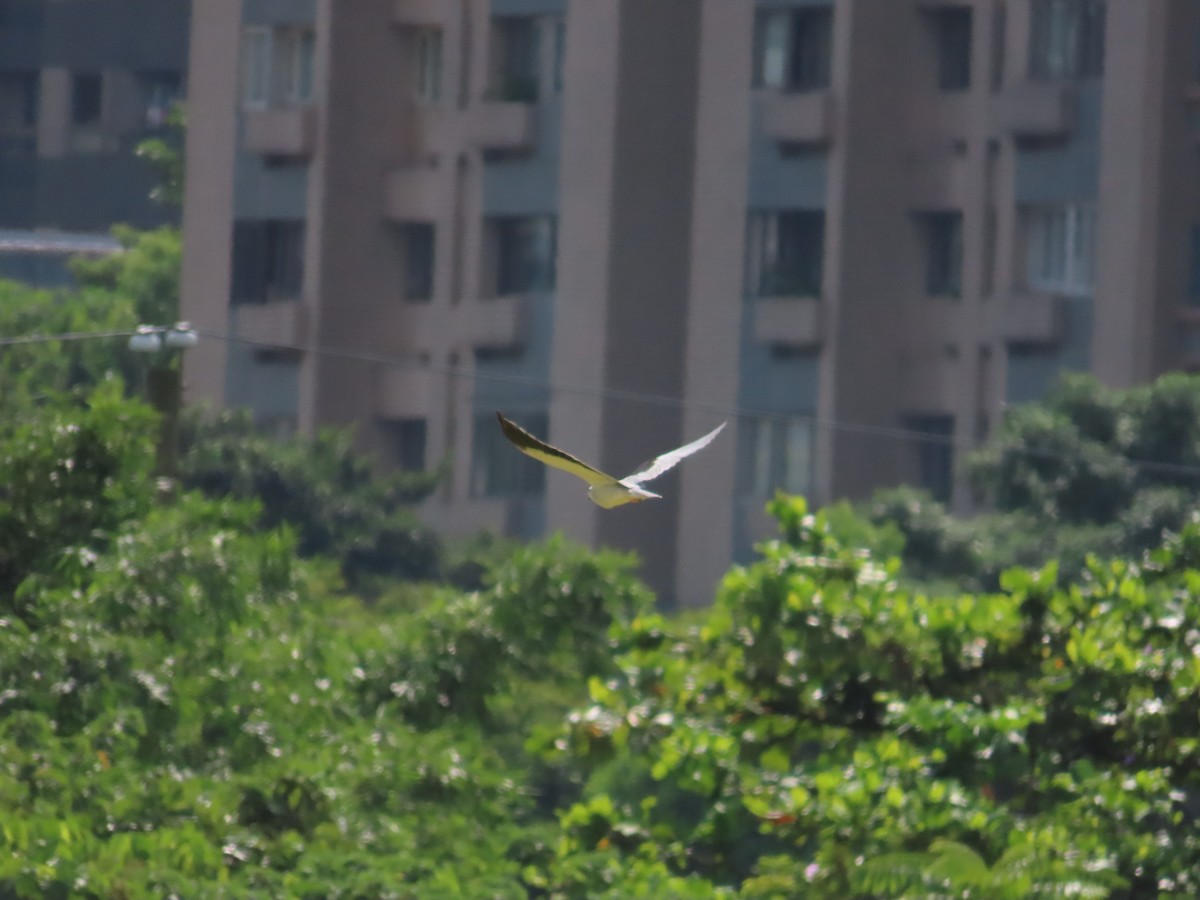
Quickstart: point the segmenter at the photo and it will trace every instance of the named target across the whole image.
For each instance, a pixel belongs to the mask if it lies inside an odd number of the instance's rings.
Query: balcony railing
[[[996,96],[994,111],[996,128],[1020,138],[1061,138],[1069,136],[1075,126],[1076,92],[1072,85],[1052,82],[1023,81],[1009,86]]]
[[[250,151],[267,156],[309,159],[315,150],[317,126],[317,109],[310,105],[297,105],[284,107],[246,110],[244,116],[245,144]]]

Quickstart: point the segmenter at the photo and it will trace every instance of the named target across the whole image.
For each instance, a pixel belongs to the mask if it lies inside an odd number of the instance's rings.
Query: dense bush
[[[898,559],[856,545],[900,547],[900,532],[922,533],[930,559],[962,541],[933,515],[896,496],[889,507],[901,527],[857,521],[846,507],[813,515],[799,498],[771,504],[781,529],[753,564],[730,571],[712,608],[678,621],[658,616],[628,557],[590,553],[558,539],[520,549],[497,543],[483,569],[464,574],[477,588],[411,585],[371,606],[328,590],[330,562],[296,553],[304,529],[282,513],[269,528],[255,474],[265,469],[324,500],[300,458],[272,462],[267,444],[223,500],[191,490],[157,503],[150,490],[152,416],[111,385],[84,402],[42,402],[20,421],[0,421],[0,805],[0,895],[15,897],[743,897],[1193,897],[1200,894],[1200,609],[1200,524],[1189,523],[1137,559],[1087,560],[1066,584],[1055,567],[1006,569],[987,593],[912,587]],[[1171,494],[1140,489],[1130,517],[1147,536],[1178,513]],[[331,478],[345,460],[334,443],[322,463]]]
[[[761,562],[731,572],[706,623],[682,636],[661,620],[638,619],[625,634],[621,676],[591,685],[593,704],[574,717],[563,752],[594,761],[584,798],[563,818],[567,846],[577,852],[600,846],[630,858],[658,860],[677,873],[741,888],[744,896],[977,896],[1110,896],[1196,896],[1200,846],[1195,830],[1200,739],[1200,615],[1189,598],[1200,585],[1192,566],[1200,549],[1200,527],[1193,525],[1155,552],[1146,571],[1129,562],[1092,563],[1080,583],[1060,590],[1055,570],[1006,572],[999,593],[937,597],[899,587],[896,568],[845,546],[799,500],[774,503],[784,539],[765,545]]]
[[[186,428],[180,474],[183,485],[212,497],[254,500],[261,506],[261,526],[271,529],[285,524],[296,532],[298,551],[305,557],[321,555],[337,559],[349,584],[362,589],[377,576],[417,579],[435,577],[440,569],[440,541],[418,521],[412,506],[432,492],[438,473],[374,474],[370,459],[354,450],[349,433],[329,429],[311,440],[300,438],[278,440],[257,431],[247,413],[224,413],[215,418],[193,417]]]

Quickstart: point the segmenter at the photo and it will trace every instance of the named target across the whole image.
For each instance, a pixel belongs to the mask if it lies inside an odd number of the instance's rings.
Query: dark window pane
[[[536,18],[529,16],[503,18],[496,20],[500,46],[500,63],[498,91],[500,100],[519,102],[534,102],[539,98],[540,48],[538,22]]]
[[[410,301],[429,301],[433,294],[435,247],[435,232],[433,223],[410,223],[402,226],[403,279],[403,298]]]
[[[830,81],[832,45],[833,12],[828,7],[806,10],[797,10],[794,14],[792,26],[788,87],[794,90],[819,90],[828,87]]]
[[[747,238],[747,290],[753,296],[819,296],[822,288],[824,243],[824,212],[819,210],[792,210],[782,212],[753,214],[750,219]]]
[[[76,125],[89,125],[98,124],[101,118],[102,102],[102,77],[98,74],[76,74],[73,79],[72,88],[72,122]]]
[[[425,418],[416,418],[384,421],[380,423],[387,464],[404,471],[420,471],[425,469],[426,460],[427,424]]]
[[[266,265],[267,299],[292,299],[300,296],[303,276],[304,223],[300,221],[267,221],[267,256]]]
[[[957,212],[939,212],[926,214],[925,221],[927,249],[926,272],[926,291],[932,295],[961,296],[962,246],[962,214]]]
[[[947,91],[965,90],[970,88],[973,16],[970,7],[943,9],[936,14],[936,31],[938,54],[938,87]]]
[[[234,227],[233,237],[231,303],[254,303],[298,298],[302,293],[305,223],[299,220],[238,221]]]
[[[1036,80],[1085,79],[1102,77],[1105,45],[1106,0],[1033,0],[1031,13],[1030,50],[1030,76]]]
[[[1189,265],[1188,302],[1190,306],[1200,306],[1200,224],[1192,226],[1190,237],[1190,254]]]
[[[261,222],[235,222],[233,232],[231,294],[231,302],[236,304],[258,302],[262,302],[265,294],[265,278],[264,269],[265,253],[263,247],[264,230]]]
[[[530,217],[507,217],[496,220],[495,227],[497,262],[497,295],[550,291],[554,289],[556,241],[554,217],[546,216]]]
[[[950,501],[953,489],[953,441],[955,421],[953,416],[934,415],[909,417],[904,423],[906,428],[928,436],[925,440],[919,437],[915,438],[919,485],[929,491],[934,498],[943,503]]]

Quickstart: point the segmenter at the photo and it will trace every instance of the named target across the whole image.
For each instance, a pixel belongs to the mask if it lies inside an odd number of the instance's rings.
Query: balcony
[[[790,93],[786,92],[764,91],[762,112],[764,136],[786,145],[825,145],[831,141],[833,125],[833,96],[827,91]]]
[[[462,133],[466,142],[485,151],[516,152],[527,152],[532,150],[536,145],[535,112],[533,104],[524,102],[487,100],[475,105],[463,114]]]
[[[910,410],[945,410],[954,409],[958,401],[957,395],[962,389],[962,369],[956,357],[948,352],[948,347],[944,346],[924,352],[908,352],[902,360],[899,374],[900,400],[903,407]]]
[[[258,351],[282,350],[299,354],[308,340],[309,312],[308,306],[298,299],[268,301],[261,304],[241,304],[234,306],[234,332],[238,338],[255,344]]]
[[[446,27],[455,5],[442,0],[395,0],[393,8],[392,20],[398,27]]]
[[[442,201],[442,186],[437,169],[422,166],[396,169],[386,174],[384,195],[385,213],[388,218],[399,221],[430,221],[436,219],[446,206]]]
[[[821,343],[820,299],[809,297],[772,297],[754,299],[754,336],[757,341],[774,346],[802,349],[816,347]]]
[[[1043,344],[1056,344],[1062,339],[1065,326],[1064,298],[1050,293],[1022,293],[996,299],[991,310],[993,317],[990,330],[995,339],[1008,343]]]
[[[458,331],[473,347],[499,350],[519,347],[523,344],[528,331],[528,321],[531,314],[530,304],[525,296],[503,296],[460,305],[456,308]]]
[[[967,199],[969,180],[966,157],[952,154],[938,154],[915,158],[908,164],[906,176],[909,209],[917,210],[951,210],[964,208],[967,204]]]
[[[251,109],[244,113],[245,146],[252,152],[269,157],[310,158],[315,150],[317,126],[317,110],[310,105],[265,109]]]
[[[1076,92],[1072,86],[1059,83],[1024,81],[1008,87],[996,97],[994,109],[995,125],[998,130],[1009,133],[1018,138],[1063,138],[1069,136],[1075,126]]]
[[[426,417],[433,406],[433,374],[426,369],[392,367],[381,370],[376,385],[375,410],[379,418],[392,419],[419,418]]]
[[[378,326],[381,330],[401,336],[406,351],[418,352],[434,346],[451,345],[482,349],[503,350],[519,348],[525,343],[532,311],[528,297],[515,295],[450,304],[440,303],[404,304],[391,308]]]

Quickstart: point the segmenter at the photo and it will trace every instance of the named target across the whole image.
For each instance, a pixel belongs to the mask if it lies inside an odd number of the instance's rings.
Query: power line
[[[67,342],[94,339],[128,338],[134,336],[137,332],[133,330],[125,330],[121,331],[95,332],[70,332],[48,335],[39,334],[4,338],[0,338],[0,348],[5,347],[56,342]]]
[[[600,386],[575,385],[528,376],[484,371],[422,359],[321,345],[288,343],[261,340],[204,329],[191,329],[201,336],[233,344],[239,344],[266,349],[307,353],[386,366],[530,387],[545,388],[551,391],[643,403],[655,406],[706,411],[730,418],[781,421],[809,421],[816,427],[862,435],[945,445],[964,452],[973,452],[984,448],[987,444],[958,440],[954,437],[908,428],[857,423],[799,412],[791,413],[726,406],[681,398]],[[139,332],[129,330],[100,332],[72,332],[0,338],[0,347],[97,339],[129,338]],[[1126,463],[1137,469],[1200,477],[1200,466],[1159,461],[1126,459]],[[1024,447],[1017,451],[1028,457],[1057,461],[1072,459],[1070,455]]]

